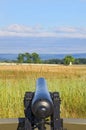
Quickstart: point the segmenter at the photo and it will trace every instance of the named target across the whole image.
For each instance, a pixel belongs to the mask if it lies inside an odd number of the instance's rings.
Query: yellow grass
[[[16,64],[18,65],[10,64],[2,65],[0,65],[0,104],[1,102],[0,111],[0,117],[20,117],[24,116],[24,108],[23,103],[24,95],[26,91],[35,91],[35,84],[36,80],[38,77],[42,77],[46,78],[48,86],[49,91],[58,91],[60,94],[62,100],[61,109],[61,116],[63,117],[85,118],[86,116],[86,68],[85,64],[84,66],[75,65],[73,66],[55,65],[51,65],[33,64]]]

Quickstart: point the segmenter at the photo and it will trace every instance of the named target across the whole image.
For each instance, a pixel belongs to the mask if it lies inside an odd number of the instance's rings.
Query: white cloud
[[[76,28],[72,27],[68,27],[64,26],[65,27],[56,27],[55,26],[54,31],[59,32],[60,32],[73,33],[77,32],[76,31]]]
[[[22,25],[15,24],[11,25],[5,28],[3,28],[3,31],[13,32],[20,33],[29,33],[27,32],[31,33],[34,32],[34,27],[25,26],[23,25]]]
[[[73,38],[86,38],[86,28],[82,28],[78,27],[80,28],[73,27],[69,27],[65,26],[61,27],[45,28],[41,27],[43,26],[38,25],[31,27],[32,26],[28,26],[22,25],[14,24],[12,25],[11,25],[7,27],[1,28],[0,31],[0,36],[8,36],[12,37],[10,36],[25,37],[55,37],[62,38],[60,37]]]

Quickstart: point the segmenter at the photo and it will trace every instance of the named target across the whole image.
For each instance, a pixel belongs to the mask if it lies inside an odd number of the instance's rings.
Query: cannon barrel
[[[31,107],[32,113],[38,118],[43,119],[49,116],[53,113],[53,102],[49,92],[47,88],[46,80],[43,78],[38,78],[37,82],[36,83],[36,90],[33,97]]]

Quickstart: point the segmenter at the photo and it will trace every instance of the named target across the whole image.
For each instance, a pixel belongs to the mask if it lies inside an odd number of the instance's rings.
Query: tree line
[[[67,65],[71,64],[69,65],[74,64],[81,65],[86,64],[86,58],[75,58],[71,56],[67,55],[69,56],[65,56],[65,58],[61,59],[53,59],[45,60],[44,63],[47,64],[63,64]]]
[[[63,64],[67,65],[71,64],[69,65],[74,64],[86,64],[86,58],[79,58],[75,59],[72,55],[68,55],[66,56],[62,59],[54,59],[42,60],[39,55],[40,54],[38,54],[34,52],[35,53],[29,54],[31,53],[27,53],[19,54],[17,60],[18,63],[38,63],[51,64]]]
[[[47,64],[63,64],[68,65],[71,64],[69,65],[74,64],[86,64],[86,58],[77,58],[75,59],[72,55],[68,55],[66,56],[62,59],[54,59],[42,60],[39,55],[40,54],[38,54],[34,52],[35,53],[31,53],[25,52],[27,53],[19,53],[17,59],[18,60],[5,60],[2,62],[12,63],[10,62],[19,63],[37,63],[42,64],[40,63]]]

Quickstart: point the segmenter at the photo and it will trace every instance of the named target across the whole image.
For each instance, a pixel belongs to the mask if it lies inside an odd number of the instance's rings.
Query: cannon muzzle
[[[38,118],[42,118],[41,119],[45,118],[49,116],[53,113],[53,102],[50,95],[49,91],[48,91],[46,82],[44,78],[39,78],[36,83],[36,91],[35,91],[31,106],[32,113]]]
[[[38,78],[36,82],[36,88],[35,92],[27,92],[25,93],[24,102],[25,110],[24,108],[25,116],[25,125],[24,130],[33,130],[37,128],[39,129],[37,130],[46,130],[46,126],[44,125],[50,125],[50,128],[53,130],[63,130],[63,119],[60,118],[60,105],[61,101],[59,95],[59,93],[57,92],[49,92],[47,86],[46,80],[43,78]],[[50,117],[48,121],[48,119],[46,120],[47,117]]]

